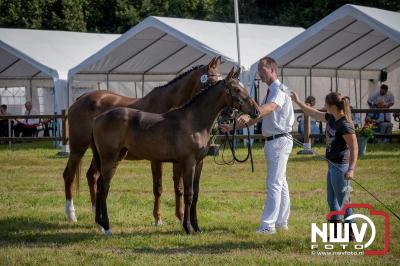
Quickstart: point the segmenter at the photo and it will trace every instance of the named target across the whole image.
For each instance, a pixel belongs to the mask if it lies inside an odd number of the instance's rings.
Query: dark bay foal
[[[253,117],[257,117],[259,113],[257,104],[249,97],[248,93],[237,79],[232,78],[235,73],[233,69],[226,78],[196,95],[191,101],[182,107],[163,114],[155,114],[127,108],[116,108],[102,114],[95,119],[92,138],[92,147],[96,164],[100,170],[96,199],[96,223],[102,227],[107,235],[111,234],[106,201],[110,186],[110,182],[117,168],[118,163],[129,153],[132,159],[143,159],[160,162],[173,162],[179,165],[183,173],[184,193],[184,212],[183,227],[187,234],[191,233],[192,229],[197,232],[201,231],[198,225],[196,208],[199,190],[200,172],[195,170],[207,153],[211,128],[220,111],[226,106],[236,108]]]
[[[164,113],[187,102],[197,93],[209,84],[215,84],[220,78],[220,73],[219,68],[221,61],[221,57],[215,57],[210,61],[208,65],[195,67],[188,71],[180,75],[167,84],[156,88],[144,97],[139,99],[124,96],[108,91],[96,91],[88,93],[80,97],[69,109],[68,115],[69,129],[69,138],[70,152],[69,159],[63,174],[64,179],[66,202],[66,213],[69,221],[76,221],[75,208],[73,202],[73,195],[72,191],[74,180],[78,185],[81,160],[84,154],[89,147],[94,119],[97,115],[117,107],[126,107],[154,113]],[[162,223],[160,212],[160,199],[162,191],[162,163],[157,161],[151,161],[153,183],[154,203],[153,214],[156,226]],[[181,170],[178,165],[174,165],[173,170],[173,176],[176,199],[176,215],[181,221],[183,218],[183,187]],[[92,205],[94,208],[97,183],[97,178],[95,166],[92,159],[91,165],[86,175],[90,192]],[[130,159],[129,152],[125,159]]]

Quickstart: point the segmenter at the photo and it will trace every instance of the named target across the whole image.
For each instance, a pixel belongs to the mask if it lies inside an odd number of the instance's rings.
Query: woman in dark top
[[[303,110],[305,114],[310,116],[317,120],[327,123],[326,128],[327,147],[326,148],[326,157],[330,162],[328,163],[327,184],[327,200],[331,211],[339,211],[342,206],[345,193],[343,190],[348,184],[349,180],[353,177],[356,164],[358,147],[354,127],[351,116],[350,105],[348,99],[337,92],[333,92],[328,94],[325,99],[325,107],[328,112],[322,112],[307,105],[301,101],[296,93],[292,91],[292,100]],[[337,223],[342,222],[341,216],[333,216],[330,222]],[[345,216],[346,217],[352,214],[352,209],[347,209]],[[351,233],[351,238],[353,237]]]

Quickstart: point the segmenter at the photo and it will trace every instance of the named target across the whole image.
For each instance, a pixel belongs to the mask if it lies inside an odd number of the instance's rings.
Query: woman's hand
[[[300,100],[298,94],[296,92],[292,91],[291,93],[291,97],[292,101],[296,103],[300,102]]]
[[[348,170],[345,174],[345,179],[348,180],[352,179],[354,176],[354,170]]]

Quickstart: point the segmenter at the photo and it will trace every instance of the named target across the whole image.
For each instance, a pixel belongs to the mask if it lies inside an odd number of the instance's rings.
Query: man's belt
[[[269,141],[282,137],[291,135],[288,133],[280,133],[282,134],[271,135],[273,136],[266,137],[266,141]]]

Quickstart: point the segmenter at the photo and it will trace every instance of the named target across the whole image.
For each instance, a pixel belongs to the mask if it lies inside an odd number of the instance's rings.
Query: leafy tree
[[[113,33],[123,33],[148,16],[164,16],[230,22],[234,21],[233,0],[0,0],[0,8],[1,12],[0,27],[8,27],[42,29],[49,29]],[[249,23],[308,27],[341,6],[349,2],[355,4],[380,8],[395,11],[400,11],[400,0],[355,0],[351,1],[345,0],[299,0],[295,1],[283,0],[239,0],[240,18],[240,23]]]

